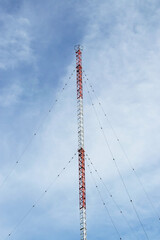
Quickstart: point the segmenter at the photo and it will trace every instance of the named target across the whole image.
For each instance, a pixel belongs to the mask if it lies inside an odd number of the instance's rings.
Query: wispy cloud
[[[4,88],[0,90],[0,106],[5,107],[12,105],[14,105],[14,104],[19,102],[19,97],[22,95],[23,91],[19,84],[18,86],[14,84],[12,85],[8,88],[6,89]]]
[[[14,15],[10,15],[6,13],[2,13],[0,19],[1,30],[0,43],[0,68],[2,69],[15,68],[19,63],[24,62],[31,63],[33,60],[33,55],[31,47],[31,37],[29,33],[30,24],[29,19],[22,17],[21,17]]]

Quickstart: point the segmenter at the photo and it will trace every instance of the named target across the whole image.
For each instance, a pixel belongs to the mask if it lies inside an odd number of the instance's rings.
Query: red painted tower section
[[[76,57],[76,64],[77,84],[77,108],[78,128],[78,153],[79,173],[79,198],[80,218],[80,238],[81,240],[85,240],[87,239],[86,226],[86,197],[85,178],[85,160],[84,141],[84,132],[83,113],[83,90],[82,71],[82,48],[79,44],[75,47]]]

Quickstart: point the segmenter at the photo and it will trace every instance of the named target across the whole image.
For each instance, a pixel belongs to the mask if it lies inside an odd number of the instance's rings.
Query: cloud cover
[[[160,10],[158,1],[146,1],[129,3],[128,1],[100,1],[84,1],[80,4],[76,1],[65,2],[49,1],[45,4],[41,1],[15,1],[6,1],[7,4],[1,4],[1,12],[5,22],[1,28],[4,37],[0,41],[1,61],[0,82],[1,92],[0,96],[1,116],[1,172],[0,179],[6,176],[11,166],[24,149],[26,144],[41,122],[51,106],[53,99],[57,98],[59,90],[66,81],[75,67],[74,44],[80,43],[84,46],[83,57],[83,67],[116,131],[127,153],[147,191],[156,209],[160,210],[159,194],[158,190],[160,181],[159,148],[158,142],[160,138],[159,131],[159,79],[160,39],[159,26]],[[2,240],[6,236],[42,192],[50,181],[73,155],[77,148],[76,89],[75,79],[72,78],[56,106],[46,119],[24,155],[21,162],[1,190],[2,195],[0,208],[2,216],[0,226]],[[56,239],[72,239],[79,238],[78,185],[77,161],[73,163],[36,208],[17,230],[13,237],[18,238],[42,239],[52,237]],[[145,237],[127,197],[124,189],[106,146],[84,85],[85,141],[86,151],[90,156],[119,205],[123,210],[137,237],[133,236],[112,202],[102,189],[104,198],[108,203],[109,210],[118,229],[123,239],[140,239]],[[105,132],[118,165],[137,208],[149,238],[159,239],[159,223],[141,188],[133,174],[121,151],[99,107],[96,98],[92,96]],[[119,239],[100,201],[87,169],[87,213],[88,239]]]

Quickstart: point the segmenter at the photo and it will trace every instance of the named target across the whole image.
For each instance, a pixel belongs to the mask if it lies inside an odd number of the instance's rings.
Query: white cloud
[[[126,6],[126,2],[119,7],[117,3],[111,10],[108,3],[99,6],[98,10],[94,12],[94,16],[90,23],[90,28],[83,42],[85,47],[84,56],[84,66],[90,80],[94,87],[107,114],[111,120],[114,127],[133,164],[142,180],[147,191],[158,211],[160,204],[154,196],[160,181],[159,175],[160,171],[159,158],[159,145],[160,133],[159,117],[160,113],[158,103],[160,101],[159,92],[160,86],[159,82],[160,70],[159,66],[160,56],[160,50],[159,43],[160,37],[159,28],[152,25],[154,20],[158,18],[151,11],[149,16],[139,8],[138,3],[133,7]],[[124,208],[131,209],[126,204],[128,200],[122,186],[117,172],[105,145],[103,137],[101,134],[93,112],[88,105],[87,111],[86,124],[88,128],[86,136],[87,148],[90,153],[93,160],[102,173],[102,176],[109,185],[117,197],[117,201],[124,206]],[[132,176],[132,172],[118,146],[110,128],[104,118],[103,114],[99,111],[100,118],[118,165],[129,189],[134,198],[142,220],[146,221],[144,216],[155,219],[155,215],[135,177]],[[107,24],[113,13],[118,13],[109,24],[109,31]],[[152,179],[156,175],[156,181],[152,181],[152,186],[149,186],[148,179]],[[134,227],[139,225],[135,217]],[[149,225],[145,223],[145,227],[149,232]],[[94,97],[94,104],[98,105]],[[153,228],[153,235],[157,227]],[[138,207],[142,200],[141,208]],[[148,173],[147,177],[145,174],[146,170]],[[150,167],[152,170],[149,174]],[[155,10],[156,14],[159,10]]]
[[[23,62],[27,62],[29,63],[33,61],[33,55],[31,47],[31,37],[29,32],[30,24],[29,20],[26,18],[21,17],[14,15],[5,14],[1,14],[0,21],[1,21],[1,25],[0,46],[0,68],[3,69],[13,68],[17,66],[19,63]]]
[[[0,90],[0,106],[5,107],[12,105],[13,105],[19,102],[19,99],[23,92],[23,91],[19,84],[12,84],[10,87],[4,88]]]

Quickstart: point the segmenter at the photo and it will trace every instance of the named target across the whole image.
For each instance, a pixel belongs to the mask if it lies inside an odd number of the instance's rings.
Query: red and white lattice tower
[[[75,46],[76,58],[76,64],[77,84],[77,108],[78,128],[78,153],[79,173],[79,199],[80,219],[80,238],[81,240],[85,240],[87,239],[86,226],[86,197],[85,178],[85,160],[84,141],[84,133],[83,114],[83,91],[82,72],[82,48],[80,45],[76,45],[78,46]]]

